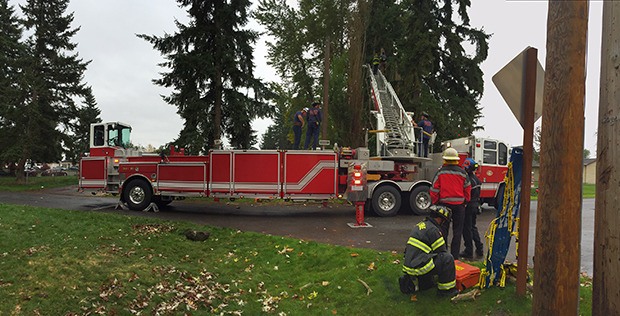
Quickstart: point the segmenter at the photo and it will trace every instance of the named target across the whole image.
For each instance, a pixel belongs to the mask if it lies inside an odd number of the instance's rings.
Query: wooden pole
[[[595,211],[594,248],[594,261],[592,315],[620,315],[620,260],[620,188],[618,184],[620,180],[620,117],[620,71],[618,67],[618,56],[620,56],[620,2],[608,1],[603,3],[603,15],[600,90],[596,171],[597,175]]]
[[[523,142],[523,160],[521,186],[520,214],[518,232],[517,282],[516,285],[516,293],[520,296],[524,296],[526,292],[527,277],[528,257],[530,217],[530,199],[531,177],[533,153],[534,121],[535,111],[537,67],[538,62],[537,57],[537,49],[531,47],[526,50],[525,55],[524,98],[523,115],[522,119],[524,131]]]
[[[573,1],[553,0],[549,2],[547,28],[547,54],[543,105],[540,166],[540,194],[537,212],[536,243],[534,262],[534,290],[532,315],[577,315],[579,303],[579,289],[582,189],[584,126],[585,66],[588,13],[588,0]]]

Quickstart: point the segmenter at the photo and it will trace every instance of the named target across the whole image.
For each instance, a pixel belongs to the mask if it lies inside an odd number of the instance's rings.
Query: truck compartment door
[[[284,157],[284,166],[283,193],[284,197],[293,198],[324,199],[337,197],[338,163],[336,154],[332,152],[285,152]]]
[[[107,184],[107,157],[83,157],[80,162],[80,166],[79,189],[105,189]]]

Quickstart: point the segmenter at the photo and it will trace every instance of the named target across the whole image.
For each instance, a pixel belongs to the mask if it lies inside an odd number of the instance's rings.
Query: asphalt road
[[[347,224],[355,224],[355,210],[353,206],[331,203],[326,207],[319,203],[312,202],[281,205],[254,203],[250,204],[226,201],[216,202],[196,201],[175,201],[166,208],[156,213],[115,210],[117,198],[96,196],[86,193],[78,193],[76,187],[59,188],[32,192],[0,192],[0,203],[27,205],[85,211],[94,211],[160,218],[160,219],[188,221],[204,225],[225,227],[280,236],[284,236],[344,246],[365,248],[402,253],[412,227],[421,220],[422,216],[404,215],[386,218],[368,217],[364,220],[373,227],[353,228]],[[588,275],[592,275],[593,265],[594,199],[584,199],[582,206],[582,218],[581,267]],[[532,200],[531,208],[528,258],[531,267],[535,244],[536,212],[537,202]],[[493,209],[487,208],[478,218],[479,233],[484,234],[495,214]],[[506,261],[516,261],[513,242]]]

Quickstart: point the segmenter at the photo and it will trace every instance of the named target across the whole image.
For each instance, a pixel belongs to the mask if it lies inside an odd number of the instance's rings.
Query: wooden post
[[[526,52],[525,65],[523,115],[522,119],[524,131],[523,142],[523,160],[521,185],[520,217],[519,215],[518,240],[517,274],[516,293],[520,296],[524,296],[526,292],[527,277],[528,257],[530,217],[530,199],[531,175],[533,154],[534,120],[535,113],[537,66],[537,48],[528,48]]]
[[[620,315],[620,260],[620,204],[618,200],[620,196],[620,188],[618,184],[620,180],[620,128],[620,71],[618,67],[620,52],[620,2],[608,1],[603,4],[601,67],[599,109],[597,154],[596,169],[597,176],[595,210],[594,249],[594,261],[592,315]]]
[[[582,182],[584,131],[585,66],[588,13],[588,0],[571,1],[553,0],[549,2],[547,28],[547,52],[542,122],[540,191],[537,213],[536,242],[534,261],[534,289],[532,315],[577,315],[579,303],[580,249],[581,230]]]

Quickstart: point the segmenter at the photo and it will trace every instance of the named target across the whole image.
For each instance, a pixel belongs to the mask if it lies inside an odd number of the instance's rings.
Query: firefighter
[[[471,195],[471,185],[466,172],[459,165],[459,156],[457,151],[453,148],[447,148],[442,154],[443,165],[437,172],[434,177],[430,193],[432,204],[446,206],[450,208],[452,212],[452,225],[453,237],[450,244],[450,251],[455,260],[459,258],[461,241],[465,214],[465,205],[469,202]],[[447,242],[449,233],[450,222],[447,221],[442,224],[442,230]]]
[[[463,163],[462,167],[467,173],[471,183],[471,198],[465,209],[465,214],[463,231],[464,251],[459,255],[464,258],[473,259],[473,255],[474,253],[472,244],[475,244],[476,249],[475,253],[477,257],[482,257],[484,253],[483,250],[483,244],[481,241],[480,236],[476,224],[477,215],[480,209],[480,198],[481,182],[475,174],[475,171],[479,166],[473,158],[467,158]]]
[[[304,115],[305,117],[308,111],[308,110],[307,106],[300,111],[297,111],[295,114],[293,123],[294,141],[293,149],[297,150],[298,149],[299,149],[301,139],[302,129],[305,124]]]
[[[304,149],[309,149],[309,148],[313,150],[317,148],[318,144],[318,139],[319,135],[320,125],[322,121],[322,114],[320,108],[321,103],[317,101],[312,103],[312,108],[308,112],[307,117],[308,127],[306,133],[306,137],[304,147]],[[312,147],[308,146],[312,145]]]
[[[438,295],[451,297],[457,294],[455,275],[455,266],[453,257],[447,250],[446,244],[440,228],[443,223],[450,221],[451,215],[451,210],[444,206],[433,206],[430,207],[430,216],[424,220],[415,225],[408,240],[405,251],[403,269],[404,275],[399,278],[399,285],[402,293],[406,294],[410,294],[418,290],[426,290],[435,286],[435,275],[437,275],[437,281]]]
[[[413,123],[415,127],[420,127],[422,132],[421,137],[421,142],[418,148],[418,156],[423,157],[428,157],[428,151],[429,143],[433,133],[434,129],[432,122],[430,120],[430,115],[426,112],[422,112],[421,115],[420,121],[416,123],[415,120]]]
[[[373,75],[377,75],[378,70],[380,63],[380,58],[378,54],[376,53],[375,52],[372,61],[373,69],[372,67]]]

